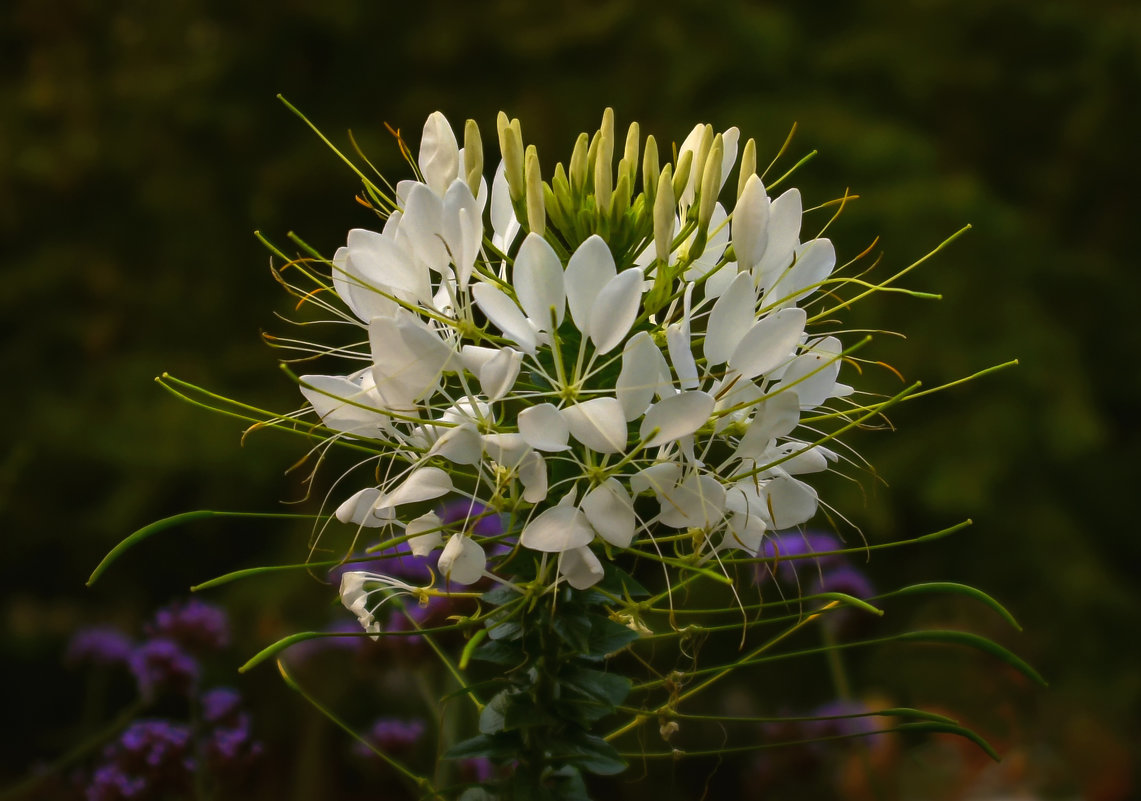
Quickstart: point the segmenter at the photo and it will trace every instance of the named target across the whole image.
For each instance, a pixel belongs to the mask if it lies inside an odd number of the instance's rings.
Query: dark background
[[[516,115],[548,164],[567,158],[577,131],[595,129],[604,105],[663,141],[680,142],[697,120],[755,137],[763,164],[797,122],[792,154],[820,151],[796,179],[811,206],[851,190],[861,195],[830,232],[844,262],[880,235],[881,274],[907,266],[967,222],[974,230],[909,278],[906,285],[945,295],[940,303],[887,296],[867,301],[852,315],[853,326],[903,331],[908,341],[879,337],[876,355],[929,387],[1015,357],[1021,366],[896,410],[896,432],[860,435],[854,443],[890,486],[841,504],[872,542],[913,536],[973,517],[970,531],[929,546],[881,553],[867,568],[881,587],[936,578],[975,583],[1009,605],[1025,633],[1006,632],[985,614],[925,602],[906,612],[919,622],[964,622],[1019,652],[1052,681],[1047,691],[1018,682],[985,659],[903,659],[875,653],[852,665],[858,683],[895,700],[927,700],[979,726],[1008,756],[1001,769],[985,768],[942,741],[909,741],[897,765],[899,776],[952,771],[938,798],[985,797],[988,780],[1054,797],[1132,798],[1140,714],[1135,456],[1139,400],[1136,241],[1141,85],[1141,13],[1135,3],[966,0],[775,3],[558,0],[412,3],[9,0],[0,15],[0,224],[5,426],[0,451],[3,707],[2,783],[68,748],[82,735],[80,674],[60,661],[69,634],[84,623],[113,622],[129,629],[190,585],[232,568],[299,557],[308,529],[261,522],[201,524],[170,532],[126,557],[92,590],[82,585],[94,564],[122,536],[157,517],[197,508],[273,510],[303,494],[298,475],[281,476],[306,448],[304,441],[263,433],[239,444],[242,425],[179,403],[151,382],[164,371],[267,408],[286,411],[300,402],[258,332],[289,332],[274,315],[291,309],[253,230],[281,241],[293,230],[328,254],[369,217],[353,200],[356,179],[273,95],[282,92],[342,147],[349,128],[383,173],[404,175],[385,121],[416,142],[426,114],[440,108],[458,130],[467,116],[477,119],[492,153],[496,110]],[[266,641],[327,617],[330,599],[320,588],[261,581],[212,595],[234,610],[239,637],[234,665]],[[270,751],[247,797],[306,797],[290,777],[290,734],[312,715],[268,670],[243,680]],[[334,789],[341,767],[308,767]],[[358,778],[357,797],[386,797]],[[329,732],[327,753],[345,745]]]

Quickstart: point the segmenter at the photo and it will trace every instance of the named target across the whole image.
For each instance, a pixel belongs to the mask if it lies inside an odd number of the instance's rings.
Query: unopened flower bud
[[[679,197],[686,188],[693,164],[693,151],[687,151],[683,152],[679,159],[676,171],[673,175],[672,184],[672,192],[674,198]]]
[[[754,138],[749,138],[745,144],[741,158],[740,173],[736,197],[739,200],[750,177],[756,173],[756,144]]]
[[[613,186],[614,118],[613,109],[608,107],[604,112],[601,126],[598,137],[598,144],[594,162],[594,192],[598,209],[601,214],[605,214],[609,211]]]
[[[526,197],[527,220],[529,230],[541,236],[545,233],[546,218],[544,205],[543,188],[539,163],[536,149],[534,145],[529,145],[526,150],[525,165]]]
[[[483,153],[482,142],[478,126],[474,120],[468,119],[465,124],[464,139],[464,174],[465,180],[473,196],[478,196],[483,169]]]
[[[648,135],[643,153],[642,168],[643,190],[648,199],[656,199],[656,189],[660,168],[657,144],[653,136]]]
[[[695,181],[700,181],[703,175],[706,163],[713,141],[715,135],[712,125],[706,124],[703,129],[701,140],[694,155],[693,170],[693,174]],[[699,189],[699,186],[695,186],[694,189]]]
[[[521,134],[521,128],[517,119],[509,121],[505,113],[501,111],[497,118],[497,126],[500,148],[505,165],[505,175],[507,180],[511,198],[513,203],[519,203],[525,196],[524,169],[524,153]]]
[[[588,180],[588,168],[589,162],[588,155],[590,140],[587,134],[583,131],[576,140],[569,163],[568,175],[570,191],[577,201],[584,197]]]
[[[672,246],[673,232],[675,220],[675,197],[674,190],[675,178],[672,174],[672,166],[668,163],[662,171],[660,179],[658,183],[653,215],[655,252],[662,265],[668,264],[669,257]],[[689,159],[683,159],[683,164],[689,164]]]
[[[705,168],[701,177],[698,221],[700,230],[707,230],[717,201],[721,185],[722,160],[724,145],[721,133],[717,134],[714,139],[705,162]]]
[[[637,177],[639,151],[640,125],[635,121],[629,126],[625,144],[624,152],[619,169],[619,181],[624,176],[628,179],[629,185],[633,187]]]

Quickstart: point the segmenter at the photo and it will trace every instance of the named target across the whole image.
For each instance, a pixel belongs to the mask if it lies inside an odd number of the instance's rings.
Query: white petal
[[[374,437],[387,428],[388,419],[375,405],[373,396],[358,383],[346,377],[338,376],[304,375],[299,378],[301,392],[325,425],[335,430]]]
[[[421,397],[435,386],[442,372],[450,368],[454,352],[428,325],[410,314],[403,313],[395,318],[375,318],[369,324],[369,337],[374,364],[373,375],[377,391],[386,402],[399,407]]]
[[[553,553],[560,553],[589,544],[594,537],[594,532],[584,514],[577,507],[560,505],[546,510],[530,521],[521,534],[520,542],[523,546],[532,550]]]
[[[778,530],[790,528],[806,522],[815,514],[818,502],[816,491],[811,486],[793,478],[780,476],[771,480],[762,488],[765,499],[765,513],[770,517],[771,527]]]
[[[478,306],[488,319],[493,324],[506,336],[520,346],[524,352],[534,355],[536,351],[536,342],[535,331],[513,300],[496,287],[489,284],[477,283],[470,289]]]
[[[791,302],[807,297],[818,289],[820,283],[830,275],[836,264],[835,248],[829,239],[819,238],[805,243],[796,249],[796,259],[794,263],[769,291],[766,297],[767,302]]]
[[[764,521],[756,515],[744,514],[735,514],[730,519],[724,538],[719,546],[719,550],[731,548],[736,548],[742,551],[750,557],[755,556],[759,553],[766,527]]]
[[[627,437],[626,421],[620,404],[616,398],[606,397],[599,397],[563,409],[562,413],[568,424],[571,435],[585,446],[599,453],[619,453],[625,449]]]
[[[546,461],[537,451],[529,451],[518,466],[519,479],[524,488],[522,495],[524,500],[530,503],[539,503],[545,500],[548,492],[548,478]]]
[[[683,277],[685,281],[696,281],[703,277],[715,267],[723,255],[729,241],[730,234],[728,225],[723,225],[728,215],[722,204],[716,203],[709,224],[709,237],[703,252],[687,268]],[[687,242],[685,249],[689,249],[689,244],[696,235],[696,230]],[[722,269],[728,269],[728,265]]]
[[[412,470],[398,488],[391,493],[384,506],[393,507],[404,504],[414,503],[439,497],[451,491],[453,486],[450,476],[440,468],[430,466]]]
[[[500,399],[512,389],[520,371],[523,354],[511,348],[503,348],[480,368],[479,377],[481,388],[489,401],[495,401]]]
[[[743,191],[735,207],[732,223],[732,240],[738,263],[742,270],[749,271],[760,261],[765,252],[768,240],[768,230],[771,204],[760,178],[754,174],[747,181]]]
[[[485,347],[472,345],[463,345],[460,353],[461,363],[466,370],[478,378],[480,370],[487,362],[493,358],[500,352],[500,348]]]
[[[503,252],[507,251],[519,229],[519,225],[514,213],[510,198],[509,189],[505,174],[505,163],[501,160],[498,165],[492,184],[491,195],[491,206],[490,215],[494,234],[497,244]]]
[[[721,187],[723,187],[731,173],[737,157],[740,131],[736,126],[732,126],[722,133],[723,149],[721,176]]]
[[[586,239],[571,256],[567,265],[564,278],[568,305],[573,321],[579,330],[586,332],[591,318],[591,310],[602,288],[617,275],[614,259],[604,240],[596,234]]]
[[[816,342],[807,353],[803,353],[792,361],[773,391],[779,391],[786,387],[794,391],[798,397],[802,410],[814,409],[830,397],[836,386],[836,380],[840,367],[839,355],[842,350],[839,340],[834,337],[828,337]]]
[[[456,533],[450,537],[438,561],[438,568],[447,581],[463,585],[473,584],[482,577],[486,567],[486,558],[483,548],[471,538],[462,533]]]
[[[644,413],[655,394],[660,397],[670,385],[669,368],[660,350],[646,331],[640,331],[628,340],[624,347],[620,372],[616,382],[616,393],[626,420],[633,421]]]
[[[699,390],[684,392],[664,399],[650,407],[645,416],[639,430],[639,436],[646,441],[644,447],[652,447],[666,443],[694,433],[707,422],[714,408],[714,399],[709,394]]]
[[[629,269],[623,271],[605,285],[598,295],[591,313],[589,330],[590,338],[599,353],[606,353],[618,345],[627,334],[637,315],[640,306],[643,278],[641,271],[636,269]]]
[[[390,509],[376,510],[377,503],[385,497],[377,488],[367,488],[359,491],[342,503],[335,511],[335,515],[340,522],[353,524],[366,527],[378,527],[386,524],[393,518]]]
[[[399,228],[399,233],[405,235],[414,255],[429,268],[438,272],[443,272],[451,260],[444,241],[443,210],[443,199],[425,184],[417,183],[411,187]]]
[[[768,226],[768,241],[760,262],[753,269],[755,283],[762,289],[767,289],[779,277],[792,261],[795,249],[798,245],[802,221],[802,202],[799,190],[794,188],[785,192],[772,202]]]
[[[630,496],[620,482],[613,478],[609,478],[584,496],[581,508],[590,524],[602,539],[619,548],[629,547],[635,532],[636,519]]]
[[[412,255],[392,237],[364,229],[352,229],[348,236],[347,270],[359,288],[376,294],[380,290],[412,303],[427,299],[431,294],[428,271],[414,259]]]
[[[791,432],[799,422],[800,412],[800,403],[794,390],[789,390],[771,396],[758,405],[755,415],[741,439],[735,455],[739,457],[759,457],[773,439],[785,436]]]
[[[482,455],[482,444],[480,436],[474,426],[470,424],[464,424],[458,426],[446,428],[429,450],[428,455],[438,455],[456,464],[474,465],[478,464]]]
[[[794,440],[782,443],[763,456],[761,461],[768,462],[784,459],[792,454],[796,453],[785,461],[780,462],[779,466],[782,470],[790,475],[799,475],[809,473],[822,472],[828,468],[829,461],[823,449],[819,447],[813,447],[809,448],[807,443]]]
[[[501,465],[510,468],[517,467],[531,449],[521,434],[513,433],[482,434],[483,447],[489,458]]]
[[[548,402],[529,407],[520,412],[517,419],[519,431],[528,445],[537,450],[547,452],[555,452],[568,449],[569,425],[557,408]]]
[[[693,527],[706,528],[717,523],[722,519],[726,500],[726,490],[713,476],[690,473],[679,486],[674,487],[662,495],[661,504],[661,524],[680,529]]]
[[[637,495],[649,491],[660,497],[676,485],[681,474],[681,466],[675,462],[658,462],[633,474],[629,480],[631,491]]]
[[[441,544],[443,538],[441,533],[442,521],[434,512],[429,512],[407,523],[405,533],[408,538],[407,543],[413,555],[419,557],[424,557]]]
[[[740,372],[744,378],[750,379],[772,370],[790,360],[793,356],[803,333],[807,318],[803,309],[791,307],[778,310],[757,321],[742,338],[734,350],[728,362],[730,367]]]
[[[459,169],[459,149],[456,137],[445,116],[437,110],[429,116],[424,126],[420,146],[418,164],[426,182],[433,192],[442,196],[449,185],[456,179]]]
[[[709,316],[704,344],[704,351],[709,367],[726,363],[754,321],[756,298],[753,287],[752,278],[749,273],[742,272],[737,274],[725,293],[720,296],[714,304]]]
[[[604,576],[604,570],[598,558],[589,547],[582,547],[561,553],[559,560],[559,572],[574,589],[584,590],[598,583]]]
[[[521,305],[527,316],[538,330],[550,330],[552,309],[555,316],[556,326],[562,323],[565,311],[565,294],[562,265],[553,248],[540,236],[532,232],[528,234],[521,246],[515,260],[512,281]]]
[[[467,288],[482,237],[483,229],[480,209],[467,184],[463,179],[456,179],[448,188],[444,197],[442,218],[444,238],[456,269],[457,281],[460,289]]]
[[[695,359],[692,352],[688,322],[671,324],[667,327],[666,336],[669,355],[680,384],[683,389],[695,389],[698,385],[698,372]]]

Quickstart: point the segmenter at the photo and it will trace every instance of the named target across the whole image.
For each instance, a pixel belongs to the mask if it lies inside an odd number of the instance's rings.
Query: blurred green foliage
[[[1055,683],[1049,692],[1029,692],[980,661],[885,654],[852,664],[860,679],[901,702],[927,701],[958,709],[1019,759],[1044,790],[1112,800],[1137,791],[1129,772],[1141,709],[1136,568],[1141,552],[1125,500],[1133,496],[1141,388],[1132,304],[1141,289],[1134,253],[1141,132],[1141,11],[1134,2],[934,0],[785,3],[601,0],[374,3],[346,0],[311,2],[8,0],[0,25],[0,239],[5,243],[0,311],[4,324],[6,446],[0,452],[5,637],[5,716],[31,733],[3,757],[2,779],[66,747],[76,733],[74,675],[58,665],[62,645],[76,625],[97,620],[135,621],[189,585],[227,569],[300,554],[307,530],[270,524],[194,528],[139,549],[91,591],[81,586],[92,566],[122,535],[157,517],[194,508],[271,509],[305,494],[297,475],[280,476],[307,446],[264,433],[239,446],[240,424],[181,405],[150,382],[163,370],[264,407],[285,410],[300,402],[258,336],[259,329],[284,333],[290,308],[251,232],[259,228],[281,242],[291,229],[329,253],[370,216],[353,202],[354,178],[273,96],[280,90],[341,145],[349,127],[381,172],[398,177],[403,169],[384,121],[416,140],[425,115],[438,107],[457,125],[473,116],[489,138],[498,108],[518,117],[550,167],[609,105],[662,141],[680,141],[698,119],[756,136],[762,163],[797,122],[792,154],[820,151],[796,178],[811,206],[853,191],[861,196],[829,230],[845,261],[880,236],[881,274],[907,266],[967,222],[974,230],[906,282],[945,295],[941,304],[887,296],[863,303],[850,318],[853,327],[902,331],[909,339],[878,336],[876,356],[930,387],[1016,356],[1021,367],[900,408],[892,417],[899,433],[862,434],[855,443],[890,487],[866,479],[867,503],[854,490],[841,506],[874,542],[921,533],[972,516],[975,528],[945,543],[877,555],[869,567],[883,585],[939,577],[973,582],[1006,601],[1027,626],[1020,637],[988,631],[1024,655]],[[230,593],[252,647],[324,614],[328,595],[264,583]],[[986,626],[960,608],[917,607],[915,619]],[[309,711],[274,709],[268,716],[288,724]],[[257,690],[270,700],[285,694],[268,676]],[[869,379],[887,388],[896,380],[882,370]],[[330,773],[305,761],[312,782]]]

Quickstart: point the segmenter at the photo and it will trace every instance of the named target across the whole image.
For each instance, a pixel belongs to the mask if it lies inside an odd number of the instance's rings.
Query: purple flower
[[[811,739],[837,737],[856,737],[870,735],[879,728],[879,724],[869,707],[860,701],[850,700],[835,700],[815,708],[810,714],[814,719],[801,723],[804,739]]]
[[[143,629],[150,637],[161,637],[175,641],[190,651],[213,650],[220,649],[229,644],[229,625],[227,616],[221,608],[197,599],[192,599],[183,603],[176,602],[158,611],[153,621]]]
[[[453,529],[466,531],[471,535],[479,537],[494,537],[504,534],[504,529],[502,517],[480,502],[468,499],[458,499],[447,503],[440,507],[438,514],[443,524]]]
[[[105,666],[120,664],[127,664],[134,646],[128,637],[115,628],[103,626],[81,628],[72,638],[66,653],[66,662],[73,664],[84,663]]]
[[[809,594],[814,594],[822,592],[839,592],[863,599],[870,597],[875,594],[874,588],[867,576],[860,570],[849,565],[840,565],[818,575],[810,586]]]
[[[112,763],[103,765],[96,769],[87,785],[85,796],[88,801],[119,801],[123,799],[132,799],[140,797],[148,788],[147,782],[144,778],[127,774],[117,765]]]
[[[197,682],[199,671],[198,663],[175,642],[167,639],[155,639],[143,643],[132,652],[129,659],[129,666],[136,679],[141,693],[147,697],[152,697],[162,690],[168,690],[187,695]]]
[[[389,717],[376,719],[365,738],[379,750],[388,753],[396,754],[409,750],[420,740],[426,729],[424,721],[420,719],[403,720]],[[373,756],[372,752],[359,742],[354,749],[360,756]]]
[[[813,555],[844,549],[843,545],[834,535],[821,532],[786,532],[767,536],[757,556],[771,561],[758,562],[756,569],[756,583],[764,583],[771,576],[781,582],[796,586],[802,581],[801,577],[816,575],[821,571],[846,564],[846,558],[843,554]]]
[[[209,763],[214,768],[219,770],[239,767],[248,763],[262,752],[262,744],[252,739],[250,717],[246,714],[238,711],[226,725],[217,727],[208,735],[203,744],[203,749]]]
[[[477,783],[487,783],[495,779],[495,769],[491,761],[485,757],[474,757],[457,760],[458,771],[463,781]]]
[[[228,687],[217,687],[203,693],[200,699],[203,720],[209,723],[227,723],[234,720],[241,704],[241,695],[235,690]]]

